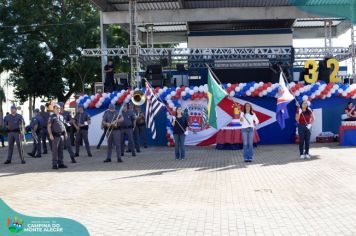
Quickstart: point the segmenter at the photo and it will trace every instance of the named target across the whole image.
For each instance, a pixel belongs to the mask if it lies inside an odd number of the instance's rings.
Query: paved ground
[[[314,144],[311,150],[312,160],[297,160],[297,145],[269,146],[259,146],[256,150],[256,157],[254,163],[246,164],[242,161],[241,151],[218,151],[211,148],[187,148],[188,159],[183,161],[173,161],[173,150],[169,148],[149,148],[134,158],[124,158],[124,163],[102,163],[105,155],[105,148],[99,152],[95,149],[93,158],[81,156],[78,164],[70,164],[67,152],[66,157],[69,168],[63,171],[51,171],[49,154],[41,159],[27,159],[27,165],[21,165],[16,154],[13,165],[7,166],[0,164],[0,197],[14,209],[24,214],[34,216],[55,216],[72,218],[84,224],[92,235],[287,235],[356,235],[356,149],[340,148],[333,144],[319,145]],[[7,149],[0,149],[1,163],[5,158]]]

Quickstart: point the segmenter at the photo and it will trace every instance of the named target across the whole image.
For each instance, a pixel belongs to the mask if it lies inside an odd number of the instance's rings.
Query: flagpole
[[[155,94],[154,89],[151,84],[150,84],[146,78],[144,78],[145,81],[151,90],[153,94],[153,96],[155,96],[165,107],[170,115],[172,116],[175,115],[170,112],[170,109],[160,97]],[[182,126],[179,122],[179,121],[176,120],[177,123],[182,130],[184,130],[184,128]]]
[[[283,71],[281,66],[279,64],[280,71],[285,82],[286,82],[286,86],[289,92],[292,94],[295,101],[299,108],[301,108],[301,106],[298,101],[295,97],[294,93],[290,90],[289,85],[289,83]],[[303,111],[301,114],[305,122],[306,123],[307,123],[306,119],[303,113]]]
[[[212,70],[208,64],[206,62],[205,64],[210,72],[211,72],[215,80],[221,85],[223,85],[221,81],[220,81],[216,75]],[[239,106],[239,104],[232,99],[231,100],[235,106],[236,105],[238,108]],[[225,91],[227,95],[227,97],[232,98],[232,96],[230,96],[229,92],[228,94],[225,88],[223,88]]]

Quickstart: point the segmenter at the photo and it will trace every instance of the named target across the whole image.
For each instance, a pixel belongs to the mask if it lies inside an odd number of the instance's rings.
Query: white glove
[[[186,131],[184,133],[185,135],[189,135],[187,134],[190,132]]]
[[[171,120],[172,124],[176,119],[176,117],[174,116],[172,116]]]
[[[313,127],[312,126],[311,124],[308,124],[307,127],[309,130]]]

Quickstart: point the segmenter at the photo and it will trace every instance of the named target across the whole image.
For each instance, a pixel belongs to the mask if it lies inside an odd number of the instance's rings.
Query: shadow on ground
[[[51,170],[51,154],[43,155],[43,158],[35,158],[25,157],[27,164],[21,165],[18,154],[15,150],[13,157],[13,163],[9,165],[2,164],[5,160],[7,156],[7,147],[0,149],[1,160],[0,167],[0,178],[28,173],[55,172],[85,172],[108,171],[126,171],[139,170],[154,171],[152,173],[134,176],[137,177],[151,175],[161,175],[170,172],[183,169],[195,169],[195,171],[225,171],[240,168],[247,168],[250,166],[258,165],[262,167],[274,165],[285,165],[292,163],[313,162],[319,159],[319,155],[312,155],[312,158],[308,160],[300,160],[299,158],[297,145],[261,145],[254,149],[255,153],[255,160],[251,163],[244,163],[242,156],[242,150],[228,151],[223,151],[217,150],[213,147],[187,147],[186,152],[187,160],[174,160],[174,149],[167,147],[151,147],[145,149],[134,158],[126,152],[122,164],[115,161],[115,154],[113,151],[113,162],[109,163],[102,163],[106,156],[106,146],[99,150],[92,148],[93,157],[87,157],[83,148],[81,150],[81,156],[77,159],[79,163],[71,164],[66,150],[64,160],[68,167],[67,169],[55,170]],[[311,151],[311,155],[315,148],[343,149],[334,144],[312,144]],[[25,154],[32,148],[30,144],[25,147]],[[124,178],[133,178],[129,176]]]

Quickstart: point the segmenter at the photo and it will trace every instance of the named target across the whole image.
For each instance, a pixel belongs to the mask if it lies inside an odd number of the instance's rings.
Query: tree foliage
[[[66,101],[74,92],[84,92],[85,86],[101,80],[101,72],[100,59],[81,57],[81,48],[100,48],[99,12],[88,0],[47,0],[23,1],[3,0],[0,9],[1,18],[0,23],[0,72],[8,69],[12,71],[11,81],[16,89],[15,94],[17,98],[23,102],[29,97],[56,98],[61,101]],[[111,30],[117,33],[109,39],[114,43],[122,43],[126,48],[129,36],[118,27]]]

